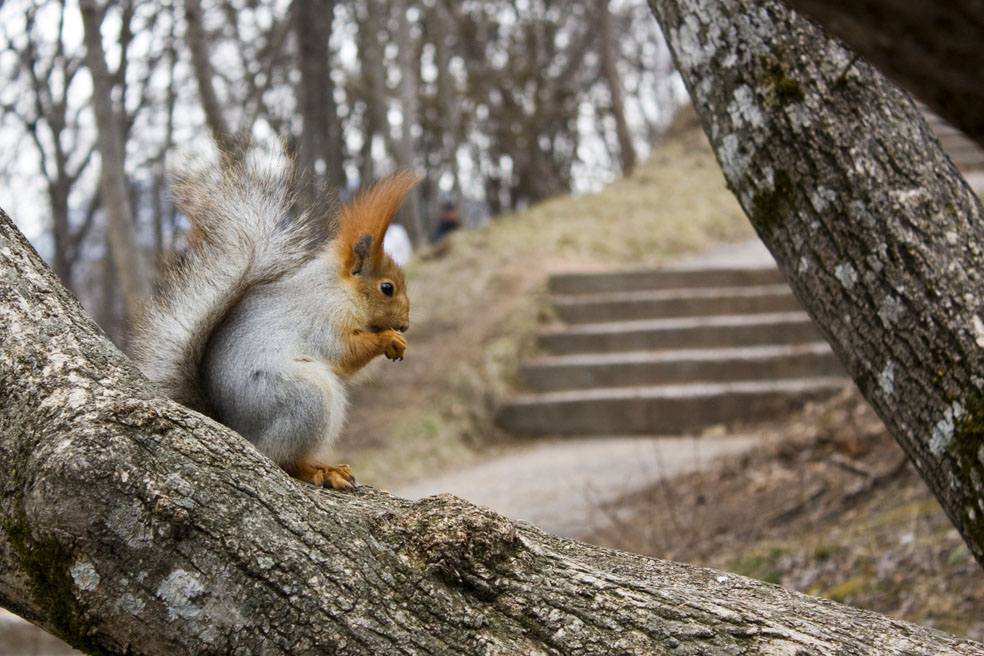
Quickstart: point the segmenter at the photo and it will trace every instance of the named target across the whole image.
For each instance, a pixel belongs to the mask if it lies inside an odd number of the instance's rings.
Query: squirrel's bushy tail
[[[283,152],[252,145],[235,157],[226,158],[223,166],[203,158],[190,159],[173,178],[172,185],[178,207],[192,224],[187,251],[165,267],[159,291],[135,326],[130,349],[143,372],[171,398],[208,415],[210,409],[201,386],[200,366],[209,337],[241,299],[255,285],[274,280],[299,268],[329,236],[330,217],[314,216],[296,206],[293,162]]]

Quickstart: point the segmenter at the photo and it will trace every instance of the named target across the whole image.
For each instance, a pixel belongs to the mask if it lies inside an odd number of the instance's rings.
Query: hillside
[[[490,423],[492,404],[507,389],[519,355],[529,349],[533,331],[545,311],[539,300],[547,274],[555,271],[653,266],[716,244],[750,238],[752,230],[724,182],[706,140],[694,123],[687,123],[672,134],[634,174],[593,195],[557,198],[521,213],[501,217],[479,230],[453,233],[444,249],[423,254],[407,268],[412,315],[406,358],[401,362],[377,361],[354,397],[348,426],[335,451],[338,461],[350,462],[362,482],[386,488],[441,469],[471,461],[503,440]]]

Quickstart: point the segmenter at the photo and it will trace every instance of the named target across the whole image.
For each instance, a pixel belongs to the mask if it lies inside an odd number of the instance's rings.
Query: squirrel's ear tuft
[[[338,216],[339,233],[335,243],[348,271],[353,272],[366,266],[373,268],[379,265],[383,254],[383,238],[393,218],[406,196],[420,180],[416,175],[408,171],[401,171],[378,182],[369,188],[361,192],[350,202],[343,206]],[[366,235],[370,238],[368,245],[368,259],[357,263],[359,243]]]
[[[348,268],[349,272],[353,275],[359,275],[370,272],[372,268],[371,264],[371,254],[372,246],[375,240],[370,233],[366,232],[361,234],[354,243],[351,254],[351,261]]]

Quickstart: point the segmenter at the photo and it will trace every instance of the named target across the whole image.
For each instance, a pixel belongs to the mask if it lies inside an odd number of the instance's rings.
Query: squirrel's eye
[[[394,287],[392,283],[388,282],[384,282],[379,286],[382,293],[388,297],[392,297],[394,293]]]

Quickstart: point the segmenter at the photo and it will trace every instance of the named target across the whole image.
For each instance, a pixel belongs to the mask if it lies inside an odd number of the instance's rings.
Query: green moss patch
[[[86,634],[82,610],[74,593],[74,584],[68,569],[74,561],[73,556],[54,539],[38,539],[33,536],[26,520],[17,521],[8,517],[3,520],[4,530],[13,549],[20,569],[28,579],[28,586],[35,604],[39,607],[56,635],[77,649],[94,654],[104,653]]]
[[[984,463],[981,459],[981,455],[984,450],[984,399],[962,400],[963,412],[955,419],[953,436],[948,446],[948,452],[956,464],[956,473],[964,489],[970,493],[979,492],[984,481]],[[974,506],[974,520],[966,519],[962,531],[979,549],[984,550],[984,506],[979,495],[968,500]]]
[[[788,66],[780,59],[772,57],[765,57],[760,61],[765,75],[764,84],[768,93],[766,106],[772,109],[780,109],[796,102],[802,102],[805,98],[805,93],[802,84],[795,79],[789,76]]]
[[[753,196],[751,218],[757,229],[772,229],[783,224],[784,213],[789,211],[795,204],[793,195],[794,190],[790,175],[785,171],[781,170],[774,173],[774,186],[770,189],[758,189]]]

